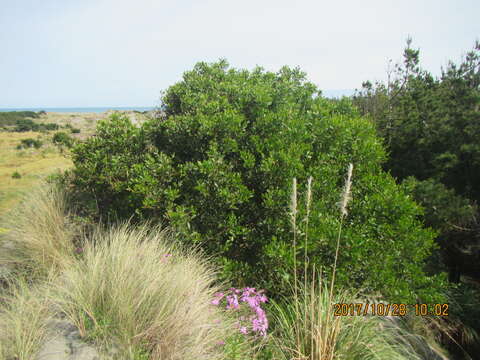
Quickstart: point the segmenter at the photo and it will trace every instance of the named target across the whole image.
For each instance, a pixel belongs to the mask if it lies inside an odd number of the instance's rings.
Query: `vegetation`
[[[36,131],[45,131],[56,130],[58,129],[58,125],[53,123],[37,123],[30,119],[22,119],[16,121],[16,125],[13,129],[13,131],[19,132]]]
[[[17,171],[16,171],[12,174],[12,178],[15,179],[19,179],[21,178],[21,174]]]
[[[19,145],[17,145],[17,149],[21,150],[21,149],[25,148],[29,148],[34,147],[35,149],[39,149],[43,144],[44,143],[40,140],[38,139],[29,138],[25,139],[22,139]]]
[[[480,200],[480,130],[479,126],[480,76],[480,42],[476,43],[474,49],[467,54],[459,65],[450,62],[437,79],[420,67],[419,50],[411,49],[411,39],[408,39],[403,64],[399,64],[390,70],[387,84],[366,82],[353,99],[362,114],[371,118],[379,134],[384,140],[390,157],[383,167],[392,173],[404,187],[425,210],[425,223],[440,233],[436,240],[439,247],[428,261],[431,272],[445,271],[449,273],[452,299],[462,297],[460,303],[480,305],[478,294],[480,277],[480,230],[477,204]],[[472,312],[469,317],[461,316],[464,329],[456,331],[455,340],[472,353],[480,352],[479,329],[480,318],[477,312]],[[454,324],[458,319],[452,318]],[[453,345],[458,351],[458,345]]]
[[[28,193],[44,179],[45,179],[51,174],[65,169],[71,166],[71,160],[60,154],[57,148],[53,146],[47,137],[39,133],[29,132],[10,132],[0,131],[0,218],[15,207],[21,200]],[[24,139],[38,139],[43,142],[43,146],[39,149],[29,150],[24,149],[20,150],[17,149],[18,144]],[[21,174],[21,178],[12,178],[12,175],[15,171]]]
[[[80,330],[81,337],[105,353],[115,345],[119,357],[127,359],[226,359],[290,359],[302,354],[310,359],[336,358],[340,356],[354,356],[358,359],[415,359],[420,358],[410,345],[399,340],[399,328],[393,323],[374,317],[334,317],[330,310],[332,301],[352,302],[353,298],[335,294],[312,281],[311,292],[297,292],[294,298],[286,298],[269,309],[271,313],[272,331],[267,335],[268,323],[259,305],[267,300],[265,296],[251,288],[221,291],[224,284],[218,283],[209,259],[197,249],[187,249],[179,244],[166,229],[146,224],[136,227],[125,223],[109,228],[95,226],[89,229],[83,228],[74,213],[71,202],[61,189],[45,185],[31,195],[28,200],[11,215],[9,225],[11,230],[1,238],[14,244],[0,255],[0,263],[13,265],[11,275],[0,279],[7,282],[7,287],[0,290],[0,355],[4,358],[32,359],[39,352],[48,336],[48,322],[52,317],[65,316]],[[241,301],[255,309],[252,334],[242,325],[248,313],[238,311]],[[306,331],[297,334],[307,347],[300,352],[291,345],[297,330]],[[324,333],[333,334],[328,343],[322,343]],[[226,300],[227,310],[222,306],[220,297]],[[303,330],[297,327],[304,323]]]
[[[0,293],[0,359],[15,359],[24,360],[31,359],[40,349],[47,336],[46,325],[46,319],[48,316],[48,309],[49,303],[42,294],[40,284],[34,287],[25,280],[26,279],[18,278],[10,282],[9,292]]]
[[[12,125],[16,125],[18,121],[25,120],[26,118],[35,119],[40,117],[40,114],[32,111],[12,111],[10,112],[0,112],[0,124],[1,126]]]
[[[409,341],[395,320],[388,321],[372,316],[337,316],[335,304],[366,304],[371,302],[365,299],[356,299],[351,290],[347,291],[336,288],[334,293],[334,276],[328,286],[322,276],[322,271],[318,272],[313,268],[311,279],[307,280],[307,267],[304,267],[304,283],[293,280],[293,292],[279,302],[274,301],[271,311],[275,326],[275,334],[273,338],[275,359],[294,359],[298,358],[315,360],[336,359],[422,359],[420,355]],[[343,220],[348,214],[348,204],[351,199],[353,165],[350,163],[347,177],[340,201],[340,219],[335,256],[334,275],[339,252]],[[293,182],[290,216],[294,234],[293,245],[295,251],[296,245],[297,221],[296,217],[298,208],[296,178]],[[307,211],[305,231],[302,235],[308,241],[308,217],[312,199],[312,185],[313,179],[309,177],[306,191],[305,204]],[[420,350],[425,350],[433,355],[434,351],[422,337],[417,337],[421,345]],[[304,258],[308,259],[308,253],[305,249]],[[294,264],[295,274],[297,261]]]
[[[126,224],[110,229],[95,228],[88,237],[82,236],[82,230],[76,227],[62,192],[46,186],[31,196],[31,200],[19,208],[9,224],[11,230],[3,238],[15,244],[1,253],[0,263],[14,265],[8,280],[9,285],[0,303],[0,343],[4,358],[32,359],[39,349],[49,317],[64,314],[79,328],[82,336],[105,348],[114,343],[119,346],[123,358],[141,359],[146,354],[152,359],[212,359],[223,358],[223,348],[217,344],[228,339],[228,334],[234,334],[234,323],[229,314],[210,304],[214,293],[220,289],[213,284],[214,272],[206,260],[198,251],[182,249],[169,240],[169,234],[161,228],[144,226],[135,229]],[[16,279],[26,279],[23,283]]]
[[[216,255],[224,270],[223,276],[241,287],[254,282],[274,293],[283,293],[287,290],[294,259],[291,249],[291,230],[285,211],[290,198],[289,183],[294,176],[302,182],[310,176],[321,178],[312,189],[316,196],[311,208],[312,237],[318,240],[308,245],[311,263],[323,264],[327,276],[331,276],[336,243],[338,183],[349,161],[357,164],[353,205],[345,230],[345,250],[338,260],[337,284],[371,292],[378,291],[393,300],[414,302],[417,297],[430,300],[441,299],[442,276],[426,277],[421,264],[432,249],[434,233],[423,228],[417,218],[421,211],[380,167],[385,155],[370,123],[358,117],[354,108],[346,102],[335,105],[320,97],[315,86],[307,82],[302,72],[285,68],[275,74],[258,68],[251,72],[229,68],[225,60],[212,64],[199,63],[177,84],[167,90],[164,97],[164,118],[157,118],[137,127],[126,118],[118,116],[100,123],[95,137],[86,140],[71,151],[74,164],[71,181],[74,191],[93,217],[107,219],[152,219],[171,225],[176,231],[178,240],[188,244],[199,244],[211,255]],[[305,244],[299,244],[299,250],[305,250]]]
[[[37,113],[30,111],[14,111],[12,112],[0,112],[0,129],[9,130],[17,132],[38,131],[47,131],[56,130],[60,127],[55,123],[39,123],[32,120],[35,119],[39,119],[41,116],[46,114],[43,110]]]
[[[73,144],[74,141],[67,133],[63,132],[59,131],[61,132],[56,132],[53,137],[52,140],[53,143],[59,146],[63,146],[67,148],[71,148]]]
[[[105,351],[113,346],[120,348],[120,357],[134,360],[170,358],[175,359],[426,359],[439,358],[472,359],[480,350],[480,289],[478,203],[480,191],[478,186],[480,43],[457,65],[450,63],[437,79],[419,66],[419,53],[408,40],[403,63],[389,71],[387,84],[366,82],[352,99],[326,100],[299,69],[283,68],[275,74],[256,67],[253,71],[231,69],[225,61],[198,64],[164,93],[162,111],[145,123],[135,124],[120,114],[99,122],[95,136],[89,137],[76,119],[56,123],[79,137],[58,131],[51,140],[62,149],[71,147],[74,168],[66,174],[49,177],[56,186],[45,185],[1,222],[0,246],[12,243],[0,251],[0,266],[8,265],[10,271],[0,273],[0,358],[34,359],[46,337],[46,324],[51,317],[64,315],[78,328],[83,339]],[[44,142],[47,137],[33,138],[40,112],[0,116],[0,126],[19,131],[0,138],[0,200],[22,184],[30,192],[36,155],[53,162],[55,149]],[[336,303],[378,303],[449,303],[449,318],[412,316],[413,308],[404,316],[334,316]],[[35,146],[36,142],[45,144],[41,151],[15,151],[15,145]],[[348,168],[343,188],[342,179]]]
[[[70,130],[72,134],[77,134],[81,132],[81,129],[73,127],[71,124],[67,124],[63,127]]]

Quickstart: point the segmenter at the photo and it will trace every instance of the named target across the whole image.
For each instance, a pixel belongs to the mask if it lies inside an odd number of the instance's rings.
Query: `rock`
[[[49,334],[45,342],[34,360],[113,360],[118,352],[116,348],[112,348],[109,353],[109,355],[101,355],[99,351],[93,346],[83,341],[77,328],[67,320],[55,318],[49,321],[48,326],[47,325]]]

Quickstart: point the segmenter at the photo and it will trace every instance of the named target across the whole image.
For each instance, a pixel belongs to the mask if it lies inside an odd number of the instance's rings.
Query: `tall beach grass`
[[[67,200],[63,192],[58,188],[43,184],[42,186],[32,191],[26,200],[6,216],[3,225],[10,230],[2,235],[3,246],[0,255],[0,263],[9,266],[15,276],[26,275],[31,279],[44,279],[59,273],[74,261],[75,246],[73,240],[74,230],[69,219]]]
[[[107,229],[97,229],[90,241],[85,243],[82,258],[65,270],[55,286],[54,296],[61,309],[80,330],[82,335],[95,334],[96,338],[108,345],[108,341],[114,338],[126,347],[126,351],[132,354],[147,351],[151,359],[219,359],[223,355],[218,345],[234,327],[224,315],[209,303],[219,288],[214,287],[215,275],[206,260],[194,251],[181,250],[168,240],[169,234],[158,227],[144,226],[133,228],[126,223]]]
[[[209,259],[195,249],[182,248],[172,242],[168,231],[152,225],[133,226],[128,223],[107,227],[96,226],[93,232],[84,233],[72,224],[67,200],[60,189],[45,187],[32,195],[16,212],[7,225],[10,231],[3,235],[3,242],[8,243],[0,259],[0,265],[6,265],[13,269],[10,276],[2,278],[7,286],[0,290],[0,359],[34,359],[47,335],[46,324],[50,318],[63,315],[77,327],[83,339],[103,351],[115,346],[118,350],[120,359],[251,359],[252,349],[241,340],[229,341],[237,331],[233,317],[223,310],[211,305],[214,293],[222,290],[216,284],[216,275]],[[234,352],[235,357],[229,357],[226,350]]]
[[[5,360],[29,360],[34,359],[35,355],[40,349],[47,336],[47,322],[49,318],[51,309],[51,305],[45,294],[48,289],[44,288],[38,284],[33,287],[24,279],[20,278],[13,282],[11,282],[9,288],[0,293],[0,359]]]
[[[398,341],[399,330],[396,326],[384,327],[382,319],[370,316],[334,316],[334,303],[357,303],[362,301],[355,298],[352,294],[340,289],[335,288],[335,276],[340,246],[343,222],[344,218],[348,216],[348,203],[351,199],[351,193],[353,170],[353,165],[349,164],[347,175],[339,204],[339,225],[335,253],[333,272],[329,281],[324,279],[321,271],[317,271],[314,265],[311,273],[307,273],[307,245],[305,245],[304,283],[298,281],[297,274],[296,248],[298,231],[297,226],[297,181],[293,179],[290,213],[293,233],[294,273],[292,288],[292,296],[281,301],[273,303],[271,316],[276,330],[272,338],[275,356],[279,359],[291,360],[295,359],[310,360],[355,359],[361,360],[374,359],[421,359],[408,342]],[[303,235],[308,243],[308,219],[312,195],[312,180],[311,176],[307,181],[305,229]]]

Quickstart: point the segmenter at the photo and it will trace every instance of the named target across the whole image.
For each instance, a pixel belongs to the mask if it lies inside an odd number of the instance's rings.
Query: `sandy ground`
[[[40,132],[14,132],[0,131],[0,218],[16,205],[31,189],[39,184],[52,173],[61,172],[71,167],[72,163],[69,157],[68,150],[61,152],[59,148],[51,143],[51,138],[56,131]],[[69,132],[69,135],[79,140],[84,140],[94,134],[98,121],[109,117],[115,111],[110,111],[102,113],[58,113],[50,112],[43,115],[38,119],[34,119],[35,122],[46,123],[56,123],[62,127],[69,125],[74,128],[80,129],[80,133],[70,133],[70,129],[62,128],[57,131]],[[39,139],[45,144],[40,148],[16,149],[22,139],[28,138]],[[128,116],[135,124],[139,124],[147,119],[146,115],[132,111],[122,111],[120,113]],[[17,171],[22,177],[16,179],[11,176]],[[0,232],[3,231],[0,222]]]

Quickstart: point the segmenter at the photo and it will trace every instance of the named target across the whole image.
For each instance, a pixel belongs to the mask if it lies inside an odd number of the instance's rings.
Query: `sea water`
[[[32,108],[0,108],[0,112],[19,111],[32,111],[36,112],[41,111],[49,112],[68,113],[102,113],[109,110],[128,111],[134,111],[132,110],[141,111],[147,111],[154,110],[156,107],[138,107],[132,106],[130,107],[61,107],[55,108],[51,107],[42,108],[38,107]]]

